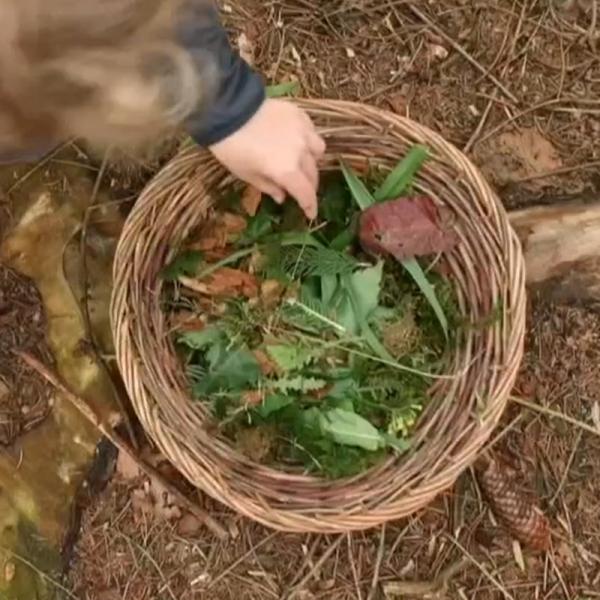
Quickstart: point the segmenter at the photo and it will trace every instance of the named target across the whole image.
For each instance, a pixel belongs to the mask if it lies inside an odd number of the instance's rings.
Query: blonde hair
[[[182,0],[0,0],[0,149],[23,149],[37,143],[57,142],[72,136],[82,137],[99,146],[114,145],[133,148],[169,132],[198,108],[210,81],[209,65],[199,65],[177,41],[177,25],[182,16]],[[186,4],[203,0],[185,0]]]

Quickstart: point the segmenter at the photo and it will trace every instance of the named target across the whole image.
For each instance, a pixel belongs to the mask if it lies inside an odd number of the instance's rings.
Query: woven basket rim
[[[451,210],[456,218],[460,245],[444,259],[457,293],[461,312],[472,321],[480,322],[500,305],[501,318],[480,328],[470,328],[456,353],[453,366],[454,380],[436,382],[432,406],[419,423],[414,452],[397,459],[393,457],[367,472],[351,479],[328,481],[309,476],[282,473],[251,461],[204,429],[207,412],[190,401],[182,366],[178,363],[161,309],[161,270],[190,230],[208,216],[215,196],[234,181],[209,153],[192,148],[183,149],[153,180],[141,196],[127,220],[116,254],[111,317],[118,364],[138,418],[153,441],[191,483],[235,510],[266,525],[286,531],[317,531],[328,533],[367,528],[414,513],[454,483],[459,474],[473,462],[501,418],[520,365],[524,342],[526,296],[523,258],[520,245],[502,205],[477,168],[460,151],[423,125],[373,107],[346,101],[296,100],[312,117],[329,144],[323,167],[326,171],[336,168],[340,157],[360,169],[374,162],[390,167],[415,142],[429,146],[432,156],[417,178],[416,189]]]

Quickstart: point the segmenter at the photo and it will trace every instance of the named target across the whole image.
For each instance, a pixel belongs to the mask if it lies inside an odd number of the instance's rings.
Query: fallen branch
[[[426,598],[437,598],[444,597],[447,592],[450,580],[467,568],[470,564],[470,560],[464,557],[452,564],[440,573],[438,577],[432,581],[407,582],[397,581],[386,582],[383,586],[384,594],[386,598],[392,598],[396,597],[403,598],[410,596],[418,596]]]
[[[182,507],[194,516],[222,541],[228,537],[227,531],[205,511],[191,501],[181,492],[164,478],[157,470],[140,459],[118,435],[109,427],[102,423],[100,419],[85,401],[70,390],[57,374],[51,371],[37,359],[25,352],[15,352],[28,365],[36,371],[53,386],[108,440],[121,452],[134,462],[145,475],[155,480],[169,492]]]
[[[522,243],[527,270],[527,282],[529,286],[543,290],[546,298],[557,301],[592,300],[600,300],[600,203],[563,202],[549,206],[534,207],[509,213],[510,221]]]

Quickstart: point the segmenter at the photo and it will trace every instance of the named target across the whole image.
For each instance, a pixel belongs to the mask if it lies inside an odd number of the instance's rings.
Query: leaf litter
[[[227,197],[204,226],[194,233],[164,277],[183,293],[203,320],[197,331],[185,325],[174,332],[186,365],[194,398],[209,405],[220,435],[252,460],[288,470],[297,469],[335,478],[358,474],[390,454],[400,454],[409,448],[412,432],[425,405],[432,380],[442,369],[455,340],[456,308],[449,284],[434,272],[426,274],[420,262],[452,248],[458,242],[451,225],[428,198],[409,196],[414,178],[427,156],[427,150],[417,146],[377,186],[370,180],[363,182],[349,166],[341,164],[341,173],[325,177],[320,192],[320,214],[315,224],[308,224],[292,202],[281,207],[251,187]],[[167,299],[166,307],[172,315],[182,308]],[[203,252],[200,262],[191,262],[188,252]],[[222,251],[217,259],[206,253]]]

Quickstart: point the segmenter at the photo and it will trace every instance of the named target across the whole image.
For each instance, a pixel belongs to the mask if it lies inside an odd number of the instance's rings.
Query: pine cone
[[[476,467],[479,482],[483,492],[495,515],[507,528],[513,537],[533,550],[538,551],[547,551],[550,546],[550,530],[549,521],[540,509],[522,495],[511,478],[502,468],[500,463],[492,457],[478,460]]]

